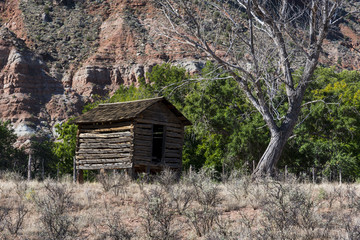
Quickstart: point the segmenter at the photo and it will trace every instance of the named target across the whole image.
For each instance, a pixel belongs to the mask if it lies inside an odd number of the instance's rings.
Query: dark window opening
[[[159,162],[161,161],[163,154],[164,135],[164,126],[162,125],[153,125],[153,131],[152,150],[152,161]]]

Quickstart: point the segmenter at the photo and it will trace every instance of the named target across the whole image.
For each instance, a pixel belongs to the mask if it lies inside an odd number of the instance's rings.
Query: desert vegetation
[[[82,184],[74,184],[68,176],[57,181],[50,179],[43,181],[25,181],[18,174],[2,171],[0,183],[0,239],[210,239],[360,239],[360,186],[355,184],[341,184],[324,182],[320,184],[313,184],[306,180],[300,182],[290,175],[285,179],[260,179],[254,180],[240,172],[235,172],[219,181],[214,171],[213,170],[188,171],[179,179],[171,172],[166,170],[156,176],[143,176],[136,180],[131,180],[124,174],[114,172],[98,175],[96,180]]]

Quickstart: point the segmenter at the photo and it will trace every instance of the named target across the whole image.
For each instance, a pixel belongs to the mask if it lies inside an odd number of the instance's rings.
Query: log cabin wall
[[[78,133],[76,155],[76,167],[78,170],[91,169],[109,169],[132,168],[133,145],[134,135],[134,125],[130,121],[117,123],[107,123],[79,124]]]
[[[134,154],[133,159],[135,168],[142,169],[147,168],[147,170],[160,170],[165,167],[167,167],[178,170],[182,168],[182,151],[184,127],[181,121],[174,114],[170,109],[160,102],[150,107],[137,116],[134,122]],[[163,143],[161,147],[161,159],[158,159],[154,154],[155,135],[155,131],[159,131],[163,131]],[[154,127],[158,129],[159,130],[155,130]]]

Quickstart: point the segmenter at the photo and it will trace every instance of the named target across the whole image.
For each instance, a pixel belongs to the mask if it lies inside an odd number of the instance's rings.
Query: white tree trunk
[[[256,168],[253,173],[254,178],[255,177],[259,177],[269,175],[273,175],[274,168],[276,165],[281,155],[285,145],[288,139],[290,134],[286,132],[278,132],[274,134],[272,134],[272,135],[269,143]]]

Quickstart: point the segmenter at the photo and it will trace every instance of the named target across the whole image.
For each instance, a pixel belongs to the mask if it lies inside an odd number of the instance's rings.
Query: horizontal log
[[[182,161],[178,158],[166,158],[164,159],[165,163],[176,163],[180,164],[181,162]]]
[[[165,144],[166,149],[177,149],[181,150],[180,149],[182,150],[182,146],[183,148],[182,144],[177,143],[173,143],[167,142]]]
[[[181,144],[183,143],[183,140],[179,138],[167,137],[166,138],[166,143],[170,143]]]
[[[136,128],[145,129],[150,129],[151,131],[152,127],[152,124],[144,124],[138,123],[134,126],[136,126]]]
[[[83,124],[79,125],[79,130],[83,130],[90,129],[88,130],[95,129],[106,128],[123,127],[132,125],[132,122],[127,121],[125,122],[116,123],[96,124]]]
[[[142,114],[144,117],[144,119],[148,119],[160,121],[173,122],[180,122],[180,120],[171,112],[167,109],[155,108],[152,107],[151,111],[150,109],[145,110]],[[168,112],[165,112],[166,111]]]
[[[152,136],[152,134],[153,134],[151,130],[136,129],[134,130],[135,134],[140,135]]]
[[[80,147],[80,149],[76,152],[79,154],[83,153],[88,154],[101,154],[120,153],[124,153],[131,152],[131,150],[130,148],[126,148],[110,149],[84,149]]]
[[[165,153],[165,157],[168,158],[176,158],[180,159],[181,158],[181,154],[179,153]]]
[[[134,154],[133,159],[134,162],[139,161],[151,162],[152,161],[152,157],[150,156],[141,156],[135,155]]]
[[[147,123],[159,125],[169,126],[178,128],[182,127],[182,125],[177,123],[171,122],[160,121],[145,119],[140,119],[140,118],[136,120],[139,123]]]
[[[152,153],[150,152],[134,151],[134,157],[149,158],[151,161],[152,157]]]
[[[166,131],[180,133],[180,135],[183,131],[183,129],[181,128],[177,128],[168,126],[167,128],[166,126]]]
[[[78,160],[77,159],[76,164],[80,165],[82,164],[86,164],[109,163],[120,163],[131,162],[131,158],[127,157],[128,158],[119,158],[101,159],[83,160]]]
[[[158,163],[145,161],[136,160],[138,161],[134,162],[134,166],[141,165],[153,167],[159,167],[163,168],[167,167],[174,168],[180,168],[181,166],[181,164],[177,163],[167,163],[165,164],[161,162]]]
[[[182,135],[178,133],[172,132],[166,132],[166,137],[179,138],[181,139],[182,137]]]
[[[108,143],[111,144],[117,144],[124,143],[131,144],[131,143],[133,139],[132,137],[124,137],[120,138],[114,138],[108,139],[100,138],[80,138],[79,141],[81,143],[100,143],[100,142],[104,144]]]
[[[77,169],[84,170],[89,170],[106,169],[119,169],[128,168],[132,168],[133,164],[131,163],[128,163],[124,164],[86,164],[77,166]]]
[[[76,158],[80,160],[81,159],[101,159],[118,158],[125,157],[129,157],[132,155],[129,153],[120,153],[118,154],[76,154]]]
[[[129,132],[125,132],[107,133],[80,133],[80,138],[110,138],[127,137],[132,136],[132,133],[128,131]]]
[[[140,140],[136,138],[134,141],[134,146],[146,146],[150,148],[151,148],[152,144],[152,141],[148,140]]]
[[[138,146],[139,147],[137,147],[133,150],[137,153],[141,153],[151,155],[152,153],[152,149],[150,148],[142,148]]]
[[[152,136],[148,136],[137,134],[135,134],[134,139],[139,140],[149,141],[152,142],[152,138],[153,140]]]
[[[96,142],[94,143],[80,143],[79,148],[84,149],[112,149],[125,148],[129,148],[133,145],[129,143],[100,143]]]
[[[133,130],[133,126],[132,125],[130,126],[121,127],[109,128],[92,129],[83,129],[82,128],[81,133],[94,133],[111,132],[118,132],[131,131]]]
[[[177,150],[171,149],[166,149],[165,154],[179,154],[183,151],[180,151],[178,148]]]

